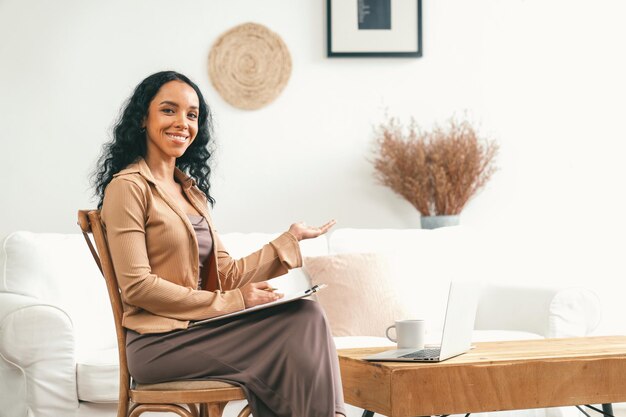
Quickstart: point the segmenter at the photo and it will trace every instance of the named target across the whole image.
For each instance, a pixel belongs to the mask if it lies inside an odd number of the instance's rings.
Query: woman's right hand
[[[261,282],[253,282],[245,285],[239,288],[243,296],[245,307],[248,308],[258,305],[264,304],[275,301],[285,296],[283,294],[274,292],[275,290],[266,280]]]

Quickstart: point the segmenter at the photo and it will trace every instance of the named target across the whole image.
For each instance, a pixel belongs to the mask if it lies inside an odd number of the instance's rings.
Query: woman
[[[208,203],[215,203],[209,192],[211,124],[210,112],[198,87],[183,74],[167,71],[153,74],[139,84],[125,106],[114,131],[113,140],[106,145],[93,178],[114,266],[121,290],[124,307],[123,324],[127,331],[127,354],[130,373],[138,383],[150,383],[186,379],[213,379],[235,382],[245,389],[253,416],[314,416],[324,417],[345,415],[336,351],[324,314],[316,302],[301,300],[187,329],[189,321],[204,319],[277,300],[283,295],[274,292],[265,281],[302,265],[298,240],[317,237],[331,229],[334,220],[317,229],[298,223],[256,252],[237,261],[230,257],[215,232],[208,211]]]

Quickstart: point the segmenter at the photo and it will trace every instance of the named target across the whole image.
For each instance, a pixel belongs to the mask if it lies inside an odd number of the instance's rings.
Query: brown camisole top
[[[205,262],[212,251],[213,243],[208,224],[204,217],[197,215],[187,214],[188,217],[194,229],[198,243],[199,255],[199,266],[198,289],[202,288],[202,268]]]

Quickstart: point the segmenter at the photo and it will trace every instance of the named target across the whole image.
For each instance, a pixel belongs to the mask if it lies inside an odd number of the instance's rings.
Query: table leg
[[[591,405],[585,405],[586,407],[595,411],[602,414],[603,415],[609,417],[614,417],[612,403],[604,403],[606,404],[602,404],[602,411],[598,408]],[[581,410],[583,413],[585,412]]]

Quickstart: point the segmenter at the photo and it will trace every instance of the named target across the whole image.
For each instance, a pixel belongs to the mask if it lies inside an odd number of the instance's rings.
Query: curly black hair
[[[102,153],[98,160],[96,168],[91,176],[91,182],[94,188],[94,196],[99,199],[98,210],[102,207],[106,187],[111,181],[114,175],[141,157],[145,157],[147,148],[145,131],[142,127],[142,122],[147,115],[150,103],[165,83],[176,80],[184,82],[193,88],[197,94],[199,101],[198,132],[196,137],[184,154],[176,160],[176,166],[196,181],[196,185],[206,196],[212,207],[216,202],[209,192],[210,186],[209,178],[211,171],[209,164],[213,148],[213,129],[211,112],[202,95],[197,85],[184,75],[174,71],[163,71],[151,75],[146,78],[137,86],[129,99],[125,102],[119,118],[114,127],[112,140],[104,144]]]

